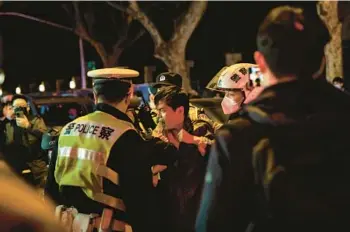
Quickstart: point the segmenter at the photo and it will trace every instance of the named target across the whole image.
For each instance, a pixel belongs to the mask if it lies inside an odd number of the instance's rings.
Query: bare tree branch
[[[95,21],[95,16],[93,10],[91,9],[91,5],[90,5],[87,12],[84,12],[84,17],[86,24],[87,31],[89,35],[92,35],[93,33],[93,28]]]
[[[63,4],[62,7],[67,14],[71,21],[73,22],[74,21],[73,12],[69,9],[68,4]]]
[[[205,11],[207,7],[208,3],[207,1],[193,1],[190,6],[187,13],[186,13],[176,25],[173,35],[171,39],[172,42],[178,41],[180,43],[187,43],[187,42],[191,36],[194,30],[197,26]]]
[[[117,24],[116,19],[114,14],[109,14],[110,17],[109,17],[111,21],[111,24],[114,26],[112,27],[116,27]]]
[[[107,2],[109,5],[118,10],[124,12],[126,12],[141,23],[144,26],[151,36],[154,42],[155,48],[156,49],[160,47],[164,44],[164,41],[155,25],[154,24],[149,18],[139,7],[139,6],[136,1],[129,1],[129,5],[130,4],[128,8],[125,8],[120,5],[109,2]]]
[[[127,14],[126,14],[122,17],[125,17],[125,24],[123,24],[123,25],[120,31],[121,31],[119,37],[118,41],[114,44],[113,48],[122,46],[122,45],[128,38],[128,36],[130,29],[132,21],[132,17]],[[131,17],[131,21],[130,19]]]
[[[73,7],[75,12],[74,16],[75,15],[76,26],[75,31],[79,36],[88,41],[94,42],[90,36],[87,31],[87,30],[83,24],[80,14],[79,5],[78,7],[78,2],[74,1],[73,3]]]
[[[78,2],[74,1],[73,3],[73,7],[75,12],[75,15],[76,27],[74,32],[80,37],[91,44],[96,50],[97,52],[100,56],[104,65],[105,66],[106,66],[108,62],[107,58],[108,56],[106,51],[103,45],[99,42],[93,39],[89,34],[82,21],[80,14],[79,5],[78,7]]]
[[[0,16],[12,16],[19,17],[27,19],[41,23],[52,26],[57,28],[64,29],[64,30],[74,32],[74,29],[63,25],[59,24],[46,20],[41,19],[36,17],[24,14],[16,12],[0,12]]]
[[[18,17],[34,21],[54,27],[62,29],[68,31],[72,32],[86,41],[92,45],[95,49],[99,55],[102,61],[104,66],[106,67],[110,65],[115,65],[115,63],[125,48],[131,45],[145,33],[145,30],[141,30],[134,39],[128,41],[127,37],[128,35],[129,29],[132,19],[127,19],[127,24],[124,29],[124,31],[120,39],[114,44],[113,49],[114,54],[110,56],[108,55],[106,50],[103,45],[103,44],[92,38],[86,28],[81,18],[80,11],[78,7],[78,3],[73,1],[73,8],[75,13],[73,17],[73,12],[69,10],[67,6],[63,6],[68,15],[74,20],[76,25],[74,28],[65,26],[60,24],[45,20],[32,16],[25,14],[17,12],[0,12],[0,16],[11,16]],[[131,17],[128,13],[126,17]],[[123,44],[127,41],[127,42],[124,46]]]
[[[129,9],[116,4],[108,2],[109,5],[120,11],[129,13],[132,17],[140,22],[149,33],[153,40],[155,49],[154,54],[155,57],[163,61],[170,71],[178,73],[184,77],[183,81],[183,85],[187,92],[192,90],[191,85],[186,66],[185,54],[186,45],[188,41],[203,15],[207,7],[208,1],[195,1],[191,3],[188,10],[179,20],[174,22],[174,31],[170,40],[165,42],[161,36],[160,33],[153,22],[147,16],[145,12],[138,5],[136,1],[129,1]]]
[[[145,34],[146,30],[142,29],[141,29],[132,40],[128,40],[128,41],[124,47],[126,48],[132,45],[140,38]]]
[[[146,29],[150,34],[155,44],[155,48],[160,47],[164,44],[164,41],[157,28],[154,24],[149,18],[139,7],[139,6],[136,1],[129,1],[130,5],[130,9],[134,11],[137,15],[137,18],[139,21]]]
[[[117,4],[107,1],[106,3],[112,7],[112,8],[117,9],[117,10],[128,14],[134,16],[132,17],[137,18],[137,14],[136,14],[131,10],[128,8],[122,6],[118,4]]]

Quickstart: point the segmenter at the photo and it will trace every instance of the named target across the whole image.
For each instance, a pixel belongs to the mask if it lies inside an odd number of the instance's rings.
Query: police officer
[[[180,88],[182,87],[182,78],[179,74],[170,72],[165,72],[160,74],[156,77],[156,81],[155,83],[152,87],[156,89],[159,89],[165,86],[176,86]],[[218,122],[216,122],[210,119],[204,112],[204,110],[197,107],[190,103],[189,113],[189,117],[192,122],[197,121],[202,121],[209,124],[211,127],[212,132],[214,132],[222,126],[222,124]],[[154,131],[157,133],[160,129],[158,124],[156,129]]]
[[[61,132],[58,144],[58,151],[55,174],[55,178],[60,189],[64,204],[68,206],[73,205],[80,213],[87,214],[95,213],[101,216],[101,223],[94,224],[95,227],[104,227],[104,215],[108,215],[112,211],[114,219],[110,225],[113,231],[128,231],[131,225],[133,231],[157,231],[156,208],[152,193],[152,179],[151,166],[149,162],[149,156],[145,154],[145,142],[139,135],[130,119],[126,114],[133,92],[130,78],[139,76],[139,72],[129,69],[110,68],[90,71],[87,75],[94,78],[93,89],[96,106],[96,111],[85,116],[78,118],[64,127]]]
[[[231,120],[236,117],[240,115],[239,109],[245,104],[251,101],[257,97],[263,89],[260,85],[260,77],[251,78],[255,80],[250,80],[249,69],[253,68],[257,68],[257,65],[252,64],[248,63],[238,63],[225,68],[220,70],[218,74],[217,83],[215,87],[215,90],[224,92],[225,94],[221,104],[224,114],[230,115],[228,120]]]

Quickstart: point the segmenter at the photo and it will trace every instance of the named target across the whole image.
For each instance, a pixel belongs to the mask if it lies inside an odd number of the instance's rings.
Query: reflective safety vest
[[[122,211],[125,211],[124,203],[121,199],[105,194],[103,190],[103,178],[106,178],[116,185],[119,185],[119,176],[117,172],[106,166],[110,153],[112,147],[122,134],[129,130],[135,130],[134,126],[130,123],[116,118],[108,114],[101,111],[95,111],[95,112],[79,118],[68,124],[62,130],[59,138],[58,147],[58,153],[55,172],[55,178],[60,188],[63,186],[72,186],[81,187],[87,196],[91,199]]]

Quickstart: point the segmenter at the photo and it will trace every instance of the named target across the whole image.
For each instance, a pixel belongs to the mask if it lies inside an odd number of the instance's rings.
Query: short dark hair
[[[259,27],[257,38],[257,49],[264,55],[265,59],[271,70],[277,78],[288,75],[294,75],[299,77],[302,75],[311,75],[319,69],[324,53],[324,47],[328,42],[330,38],[329,33],[323,22],[319,18],[312,15],[304,13],[303,9],[287,6],[283,6],[272,9]],[[309,66],[311,61],[312,67]]]
[[[158,105],[159,101],[163,101],[174,110],[175,110],[179,107],[183,106],[184,108],[184,115],[187,116],[189,111],[189,98],[185,91],[180,88],[176,86],[168,86],[166,87],[162,87],[156,94],[154,98],[155,105]]]
[[[19,99],[23,99],[24,100],[28,103],[26,104],[29,104],[29,99],[24,95],[20,94],[16,94],[14,95],[13,96],[11,102],[11,104],[13,104],[15,100]]]
[[[110,102],[114,102],[118,103],[122,101],[129,93],[131,85],[129,82],[120,80],[97,80],[99,81],[95,81],[93,86],[93,90],[97,98],[100,98],[105,101]]]
[[[343,78],[339,77],[335,77],[332,81],[334,84],[335,82],[342,83],[343,85],[344,81]]]

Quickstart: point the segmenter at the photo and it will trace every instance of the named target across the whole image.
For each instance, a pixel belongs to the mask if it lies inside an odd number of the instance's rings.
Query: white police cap
[[[138,77],[139,76],[139,72],[135,70],[123,68],[104,68],[102,69],[98,69],[90,71],[86,74],[90,77],[96,79],[105,79],[110,80],[117,79],[115,80],[122,79]]]

